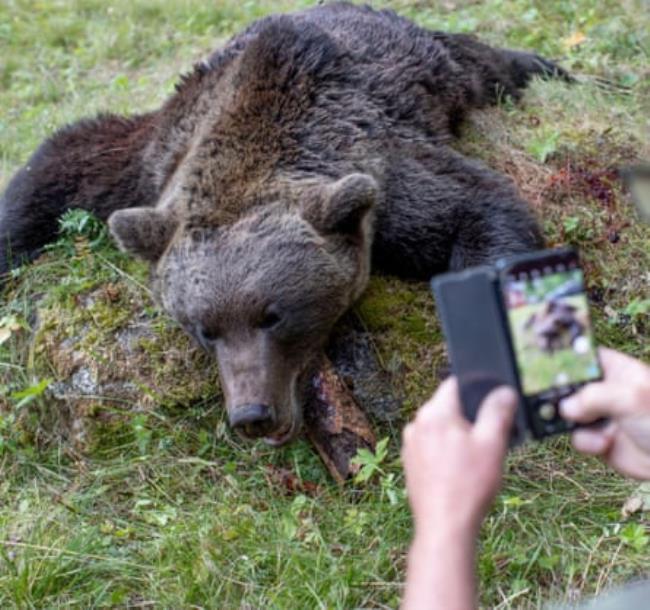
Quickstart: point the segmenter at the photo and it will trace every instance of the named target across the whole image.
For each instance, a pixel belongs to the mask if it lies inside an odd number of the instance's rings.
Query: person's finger
[[[598,347],[598,357],[604,373],[605,380],[612,381],[623,382],[630,370],[634,370],[643,365],[634,358],[628,355],[606,347]]]
[[[402,446],[405,446],[409,441],[412,437],[413,433],[413,429],[414,427],[412,423],[409,423],[403,428],[402,433]]]
[[[424,422],[443,417],[453,417],[459,415],[461,411],[457,380],[455,377],[450,377],[443,381],[434,394],[419,410],[416,417],[417,422]]]
[[[625,476],[631,477],[639,480],[650,481],[650,455],[644,450],[623,436],[619,435],[614,437],[610,446],[606,452],[601,456],[609,466]]]
[[[614,435],[606,429],[598,430],[584,428],[573,431],[572,438],[572,443],[575,449],[580,452],[591,455],[605,455],[610,449],[614,440]]]
[[[481,405],[479,409],[476,421],[473,430],[475,437],[498,442],[502,445],[504,452],[507,444],[518,402],[517,394],[513,388],[506,386],[502,386],[490,392]]]
[[[610,383],[605,381],[587,384],[575,394],[561,401],[560,408],[561,414],[564,418],[578,422],[590,422],[603,417],[617,417],[632,414],[638,411],[639,406],[634,399],[629,387],[619,383]]]

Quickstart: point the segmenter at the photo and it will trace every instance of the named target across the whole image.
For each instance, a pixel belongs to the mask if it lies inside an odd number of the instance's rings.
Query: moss
[[[447,368],[443,339],[436,316],[433,298],[427,285],[420,283],[406,283],[390,277],[373,277],[365,294],[356,309],[363,322],[373,334],[382,365],[391,372],[398,390],[404,397],[404,413],[405,417],[432,392],[440,376]]]
[[[25,363],[30,378],[53,378],[50,393],[68,414],[55,426],[63,436],[71,439],[78,450],[86,451],[97,445],[99,436],[110,426],[122,427],[127,424],[133,412],[150,410],[155,406],[187,406],[207,400],[218,400],[217,373],[215,365],[196,349],[176,325],[155,310],[148,292],[133,281],[111,274],[110,281],[90,290],[51,294],[38,303],[35,314],[37,326],[31,341],[30,354]],[[85,275],[96,271],[94,264],[85,264],[75,270],[77,287],[85,282]],[[38,436],[35,428],[43,428],[44,418],[25,420],[26,429],[33,428],[30,437]]]
[[[407,286],[393,281],[392,278],[378,277],[372,277],[365,293],[356,307],[370,331],[380,331],[389,329],[400,323],[401,314],[404,306],[413,301],[414,296]]]
[[[356,307],[359,314],[370,331],[391,331],[414,340],[429,342],[435,341],[439,337],[433,316],[432,298],[429,292],[420,284],[409,284],[398,281],[393,278],[373,277],[362,299]]]

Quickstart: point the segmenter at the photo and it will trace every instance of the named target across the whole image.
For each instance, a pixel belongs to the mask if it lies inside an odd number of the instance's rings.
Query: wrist
[[[452,525],[448,527],[440,522],[431,526],[420,527],[416,526],[413,539],[411,545],[412,552],[427,554],[435,553],[439,551],[445,552],[450,548],[461,548],[466,549],[475,546],[478,535],[479,526],[469,524],[461,526],[459,523],[457,526]]]
[[[478,534],[484,518],[484,510],[469,510],[460,506],[457,510],[438,513],[433,512],[421,517],[415,518],[415,538],[435,541],[440,540],[473,540]]]

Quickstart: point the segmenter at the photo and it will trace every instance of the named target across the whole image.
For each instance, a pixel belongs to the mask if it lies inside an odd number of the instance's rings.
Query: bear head
[[[201,346],[217,358],[230,425],[246,438],[263,437],[269,444],[280,445],[292,439],[301,428],[304,393],[332,327],[363,291],[369,276],[374,213],[378,190],[375,180],[366,174],[351,174],[335,181],[312,181],[296,202],[277,199],[257,204],[233,222],[221,225],[205,221],[189,220],[171,208],[130,208],[112,213],[108,227],[122,249],[152,263],[153,290],[160,304]]]

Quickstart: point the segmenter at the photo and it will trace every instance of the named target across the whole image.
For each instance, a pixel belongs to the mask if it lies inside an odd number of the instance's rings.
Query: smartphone
[[[520,255],[499,260],[494,267],[484,266],[434,277],[431,281],[449,351],[452,373],[458,377],[460,396],[465,416],[472,422],[485,396],[498,385],[510,385],[519,392],[519,403],[510,444],[517,444],[529,437],[537,439],[571,430],[576,426],[560,417],[559,402],[587,382],[602,379],[602,372],[596,350],[582,271],[577,253],[569,248]]]
[[[571,430],[575,425],[560,418],[559,402],[585,384],[603,378],[594,339],[584,279],[577,252],[569,248],[538,253],[499,261],[496,266],[499,275],[498,282],[505,319],[518,377],[519,386],[533,436],[537,438]]]

